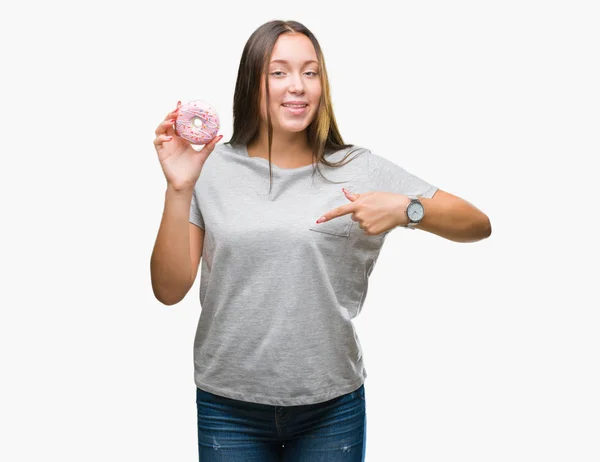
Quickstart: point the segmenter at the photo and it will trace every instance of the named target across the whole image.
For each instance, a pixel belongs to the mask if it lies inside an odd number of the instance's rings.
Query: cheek
[[[271,115],[272,115],[276,114],[279,109],[281,105],[281,102],[285,99],[285,95],[284,92],[280,92],[275,88],[271,88],[270,97],[270,105]]]
[[[322,86],[320,82],[321,81],[316,81],[315,84],[315,93],[318,93],[320,95],[322,92]]]
[[[310,96],[314,103],[319,101],[321,96],[322,90],[320,83],[316,83],[311,89]]]

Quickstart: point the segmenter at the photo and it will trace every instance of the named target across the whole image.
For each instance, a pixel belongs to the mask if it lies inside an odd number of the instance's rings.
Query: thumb
[[[359,198],[360,196],[360,194],[355,194],[351,193],[343,188],[342,189],[343,191],[346,196],[349,200],[353,202]]]

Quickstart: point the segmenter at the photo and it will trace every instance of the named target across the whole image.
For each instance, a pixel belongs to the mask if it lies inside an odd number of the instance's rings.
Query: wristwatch
[[[409,220],[405,228],[414,229],[420,223],[423,218],[424,214],[424,208],[422,204],[416,196],[408,196],[411,200],[406,209],[406,213]]]

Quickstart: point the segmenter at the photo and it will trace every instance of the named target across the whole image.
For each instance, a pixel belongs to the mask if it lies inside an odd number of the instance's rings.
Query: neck
[[[271,157],[274,162],[281,161],[285,162],[304,161],[312,159],[312,152],[307,140],[306,131],[301,132],[282,134],[273,133],[273,139],[271,149]],[[247,148],[250,155],[266,158],[268,159],[268,137],[266,131],[262,131],[258,137],[248,144]]]

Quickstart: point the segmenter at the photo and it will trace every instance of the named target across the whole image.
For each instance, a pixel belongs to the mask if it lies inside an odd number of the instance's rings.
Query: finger
[[[354,202],[340,206],[322,215],[317,221],[317,223],[321,223],[329,220],[335,218],[352,213],[356,211],[356,206]]]
[[[202,148],[200,152],[205,152],[203,151],[207,150],[206,153],[208,156],[214,149],[216,145],[223,137],[223,135],[219,135],[214,138]]]
[[[172,118],[177,116],[179,111],[181,107],[181,101],[178,101],[176,109],[170,112],[165,116],[165,120]]]
[[[174,118],[178,117],[180,108],[179,107],[174,110],[170,112],[165,116],[165,120],[167,120],[176,117]]]
[[[217,135],[209,142],[212,143],[216,146],[216,145],[223,137],[223,135]]]
[[[166,119],[162,122],[159,125],[155,131],[155,133],[157,136],[162,134],[166,134],[170,136],[174,136],[174,131],[173,126],[176,120],[176,118],[169,118],[171,119]]]
[[[168,142],[172,140],[173,138],[172,136],[168,136],[164,134],[160,134],[162,135],[158,135],[154,140],[154,145],[158,147],[159,146],[161,146],[164,142]]]
[[[360,194],[353,193],[347,192],[349,191],[344,190],[344,193],[349,200],[353,201],[357,200],[360,196]]]
[[[342,188],[342,189],[345,194],[350,200],[354,201],[360,198],[361,197],[365,197],[373,194],[375,192],[371,191],[370,191],[362,193],[353,193],[349,191],[344,188]]]
[[[163,127],[163,123],[170,121],[172,126],[179,114],[179,110],[181,106],[181,102],[178,102],[177,108],[166,115],[164,120],[160,124],[155,132],[157,135],[165,132],[165,127]],[[171,132],[170,135],[172,135]]]

